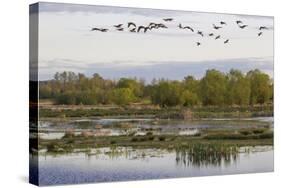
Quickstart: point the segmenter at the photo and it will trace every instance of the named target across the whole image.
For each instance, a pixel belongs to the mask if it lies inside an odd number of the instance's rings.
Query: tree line
[[[265,104],[273,102],[273,82],[267,74],[262,72],[258,69],[252,70],[244,74],[239,70],[232,69],[227,74],[214,69],[206,70],[205,74],[201,79],[197,79],[191,75],[187,76],[182,80],[153,79],[150,83],[145,83],[146,80],[134,78],[122,78],[115,80],[106,79],[96,73],[89,77],[81,73],[67,72],[57,72],[52,80],[45,81],[41,81],[39,85],[39,95],[40,99],[50,99],[54,100],[56,104],[68,104],[75,105],[82,104],[86,105],[109,104],[125,105],[134,103],[153,104],[163,107],[174,106],[204,106],[213,105],[217,106],[230,105],[246,105]]]

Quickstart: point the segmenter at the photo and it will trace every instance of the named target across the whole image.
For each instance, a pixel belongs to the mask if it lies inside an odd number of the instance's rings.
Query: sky
[[[116,79],[123,77],[137,77],[149,81],[155,78],[163,78],[180,80],[189,74],[201,79],[207,69],[217,69],[226,73],[232,68],[239,69],[245,73],[250,70],[258,68],[273,77],[273,59],[274,54],[273,43],[273,17],[226,14],[180,11],[115,7],[105,6],[81,5],[54,3],[39,3],[39,12],[38,59],[39,79],[44,80],[52,79],[55,72],[70,71],[83,73],[89,76],[97,72],[105,78]],[[164,23],[169,28],[149,31],[145,33],[129,33],[126,24],[131,21],[139,25],[147,25],[151,22]],[[221,29],[215,30],[211,24],[220,25],[221,20],[228,24]],[[92,27],[100,27],[110,29],[106,32],[90,31]],[[177,28],[179,23],[185,26],[191,26],[196,32]],[[118,31],[112,26],[120,23],[124,24],[125,31]],[[236,25],[236,20],[240,20],[249,27],[241,29]],[[259,38],[257,35],[260,26],[268,27]],[[213,37],[206,36],[209,32],[222,37],[216,41]],[[162,18],[173,18],[172,22],[165,22]],[[203,31],[204,37],[196,34],[197,30]],[[228,38],[230,43],[223,44]],[[201,46],[196,46],[196,42],[200,42]],[[31,16],[37,13],[32,12]]]

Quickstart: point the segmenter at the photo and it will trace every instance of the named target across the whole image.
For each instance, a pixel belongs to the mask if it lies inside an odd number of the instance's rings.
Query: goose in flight
[[[134,28],[129,31],[131,32],[136,32],[136,28]]]
[[[200,42],[196,42],[196,45],[199,46],[202,44]]]
[[[264,30],[268,29],[268,28],[264,26],[260,26],[259,29],[260,30]]]
[[[241,25],[239,26],[242,30],[243,29],[249,25]]]
[[[139,26],[137,30],[137,32],[140,32],[143,28],[144,32],[145,34],[146,32],[149,28],[150,27],[140,26]]]
[[[182,28],[184,29],[188,29],[193,32],[194,32],[193,28],[189,27],[191,26],[186,26]]]
[[[222,25],[227,25],[226,22],[222,21],[219,23]]]
[[[179,23],[178,27],[181,29],[183,29],[183,27],[181,23]]]
[[[124,24],[117,24],[119,25],[114,25],[114,27],[119,28]]]
[[[203,37],[204,36],[202,31],[197,31],[197,34],[201,35]]]
[[[151,27],[157,25],[156,23],[150,22],[148,26],[149,27]]]
[[[109,30],[107,29],[101,28],[100,31],[103,32],[107,32]]]
[[[214,24],[213,23],[213,28],[217,30],[221,28],[223,27],[217,26]]]
[[[173,18],[164,18],[166,19],[162,19],[167,22],[172,21],[173,21]]]
[[[100,28],[95,28],[95,27],[90,30],[92,31],[100,31]]]
[[[167,26],[161,23],[160,23],[156,25],[160,28],[169,28]]]
[[[128,27],[132,26],[136,27],[136,24],[132,22],[128,22],[127,27],[130,28]]]
[[[241,20],[237,20],[236,23],[237,24],[242,24],[243,22]]]
[[[224,45],[225,44],[229,42],[229,39],[228,39],[224,41]]]
[[[109,29],[99,28],[95,28],[95,27],[90,30],[92,31],[96,31],[107,32],[108,30]]]
[[[123,31],[125,29],[123,28],[117,28],[118,31]]]
[[[215,41],[216,40],[220,38],[220,35],[219,35],[215,37]]]
[[[262,32],[260,32],[259,31],[258,36],[260,36],[264,33]]]
[[[214,36],[214,33],[210,33],[207,35],[211,36]]]

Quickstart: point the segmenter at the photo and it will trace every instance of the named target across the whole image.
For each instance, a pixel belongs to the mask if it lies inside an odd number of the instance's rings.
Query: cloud
[[[150,81],[154,78],[165,78],[179,80],[183,79],[186,75],[192,75],[198,78],[200,78],[204,75],[206,70],[211,69],[215,69],[219,70],[223,72],[227,72],[231,69],[238,69],[245,73],[250,70],[259,69],[273,77],[273,57],[265,57],[263,58],[242,58],[206,61],[180,61],[142,62],[134,63],[133,62],[134,66],[128,66],[132,61],[125,62],[117,61],[111,62],[107,62],[91,64],[84,64],[81,62],[78,63],[72,60],[61,60],[57,59],[49,62],[49,66],[42,66],[39,68],[40,72],[39,77],[41,80],[53,78],[52,77],[56,71],[66,71],[81,72],[89,76],[95,73],[100,73],[103,77],[113,79],[118,79],[122,77],[132,77],[143,78],[148,81]]]
[[[189,73],[199,78],[204,74],[206,69],[214,68],[226,72],[233,68],[237,68],[245,72],[251,69],[258,68],[273,76],[273,59],[261,57],[273,57],[273,17],[213,13],[167,10],[88,5],[55,3],[40,3],[40,8],[39,40],[40,79],[50,79],[56,71],[67,71],[82,72],[88,75],[97,72],[108,78],[119,78],[123,76],[131,77],[136,76],[148,79],[165,77],[172,79],[181,79]],[[173,17],[174,21],[165,23],[169,29],[153,30],[146,33],[130,33],[126,27],[124,32],[115,32],[114,24],[121,23],[125,24],[129,21],[133,21],[139,25],[146,25],[152,22],[163,22],[163,17]],[[178,23],[191,26],[196,31],[192,33],[187,30],[178,30]],[[90,32],[91,27],[103,27],[109,29],[108,33]],[[213,29],[212,24],[219,24],[219,21],[225,21],[227,25],[218,31]],[[261,37],[257,37],[259,26],[266,26],[270,28]],[[241,19],[248,27],[243,30],[238,27],[235,21]],[[215,40],[211,37],[205,37],[211,32],[221,36],[222,40]],[[202,31],[206,34],[203,38],[197,34],[197,29]],[[222,41],[227,39],[231,41],[226,46]],[[195,46],[197,41],[202,42],[200,47]]]
[[[137,15],[146,16],[162,17],[180,15],[181,11],[168,10],[154,9],[138,8],[130,7],[107,6],[99,5],[98,6],[94,5],[74,4],[62,3],[54,3],[40,2],[40,11],[43,12],[81,12],[90,13],[105,14],[109,13],[116,14],[128,13]]]

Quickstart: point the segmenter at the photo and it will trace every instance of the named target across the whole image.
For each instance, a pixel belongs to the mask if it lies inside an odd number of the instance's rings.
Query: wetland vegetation
[[[32,139],[38,139],[38,145],[31,149],[31,156],[39,156],[41,173],[57,173],[56,177],[63,177],[66,170],[70,174],[85,173],[82,177],[88,177],[92,182],[94,177],[103,182],[105,177],[99,177],[107,174],[115,180],[142,178],[172,177],[204,175],[200,169],[204,169],[207,175],[255,171],[255,166],[259,166],[264,171],[271,171],[273,162],[263,166],[262,160],[272,160],[273,154],[273,83],[266,74],[258,70],[249,71],[246,75],[237,70],[231,70],[227,75],[216,70],[208,70],[203,78],[199,79],[189,76],[180,81],[175,81],[162,79],[154,80],[150,83],[134,78],[122,78],[118,80],[110,80],[102,78],[99,74],[95,74],[91,77],[71,72],[56,73],[53,80],[40,82],[39,125],[34,129],[36,134]],[[158,169],[166,168],[166,174]],[[98,169],[99,164],[101,169],[106,168],[100,173]],[[243,163],[252,164],[252,168]],[[221,167],[225,167],[223,171],[218,171]],[[63,178],[57,181],[63,181],[68,178]],[[71,177],[66,181],[71,183]],[[136,174],[130,170],[136,170]],[[236,168],[237,164],[240,169]]]

